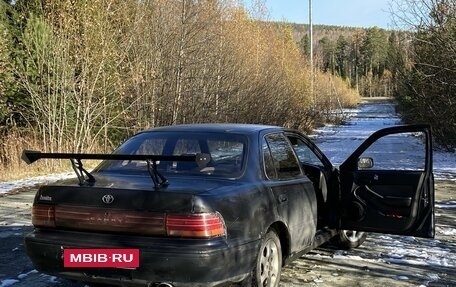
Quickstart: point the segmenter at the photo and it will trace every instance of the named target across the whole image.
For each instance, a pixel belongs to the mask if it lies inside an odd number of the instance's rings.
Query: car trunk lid
[[[210,237],[224,233],[225,228],[221,216],[210,207],[198,194],[216,189],[221,184],[216,181],[201,180],[195,185],[195,180],[183,179],[173,181],[173,184],[163,189],[155,190],[148,177],[102,177],[98,176],[99,180],[92,186],[80,186],[72,181],[63,181],[54,185],[44,186],[37,193],[33,210],[33,222],[35,226],[42,227],[95,232],[128,233],[159,236]],[[136,189],[142,186],[149,189]]]

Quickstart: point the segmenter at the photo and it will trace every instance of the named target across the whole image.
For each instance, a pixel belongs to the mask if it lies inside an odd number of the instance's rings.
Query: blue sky
[[[389,11],[389,4],[391,0],[312,0],[313,12],[313,24],[322,24],[343,26],[366,27],[376,26],[384,28],[393,28]],[[270,14],[271,20],[285,20],[289,22],[304,23],[308,23],[308,0],[266,0],[265,2]],[[244,0],[247,6],[253,1],[250,0]]]

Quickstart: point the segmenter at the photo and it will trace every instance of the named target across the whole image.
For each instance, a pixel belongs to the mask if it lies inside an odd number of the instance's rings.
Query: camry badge
[[[111,204],[114,200],[114,196],[113,196],[109,194],[102,196],[102,201],[106,204]]]

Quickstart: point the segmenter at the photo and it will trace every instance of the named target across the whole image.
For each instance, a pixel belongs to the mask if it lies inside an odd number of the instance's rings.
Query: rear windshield
[[[170,174],[206,175],[231,178],[240,176],[244,168],[244,163],[246,156],[247,138],[242,135],[223,133],[163,132],[145,132],[131,138],[119,147],[114,153],[121,154],[144,155],[172,155],[176,156],[185,155],[193,155],[202,154],[209,155],[209,161],[202,166],[194,162],[167,161],[157,162],[157,168],[163,175]],[[107,160],[102,162],[95,172],[143,173],[147,173],[147,163],[143,161],[128,160],[120,161]]]

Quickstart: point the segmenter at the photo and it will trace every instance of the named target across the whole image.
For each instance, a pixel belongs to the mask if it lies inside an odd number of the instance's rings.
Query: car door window
[[[361,158],[371,158],[373,161],[373,166],[369,169],[378,170],[411,170],[422,171],[425,169],[426,159],[426,151],[425,136],[423,132],[408,132],[406,133],[392,134],[382,137],[375,142],[361,154]]]
[[[301,139],[297,137],[293,136],[287,136],[290,141],[301,163],[306,164],[308,164],[320,167],[324,167],[324,164],[322,162],[307,144]]]
[[[287,139],[281,134],[272,134],[265,137],[268,148],[269,146],[270,154],[271,158],[269,160],[267,153],[264,153],[265,158],[266,172],[269,178],[276,178],[281,180],[288,179],[299,178],[302,174],[299,164],[292,147]],[[271,171],[275,169],[275,174]],[[272,176],[277,175],[274,177]]]

